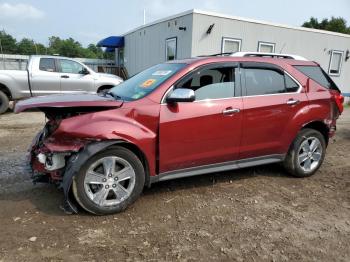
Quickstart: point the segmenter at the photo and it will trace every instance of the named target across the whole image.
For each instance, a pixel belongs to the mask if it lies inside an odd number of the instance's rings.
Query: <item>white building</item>
[[[344,93],[350,93],[350,62],[349,58],[350,40],[350,35],[320,30],[283,25],[215,13],[196,10],[190,10],[142,26],[128,32],[118,38],[118,44],[112,47],[117,49],[117,63],[126,67],[129,75],[133,75],[148,67],[168,60],[179,59],[203,55],[209,55],[223,52],[252,51],[287,53],[300,55],[317,62],[328,72]],[[103,47],[103,39],[101,42]]]

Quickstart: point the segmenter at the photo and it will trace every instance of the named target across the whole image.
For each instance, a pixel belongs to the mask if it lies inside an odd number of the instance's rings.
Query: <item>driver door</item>
[[[85,67],[81,64],[75,61],[67,59],[58,59],[58,66],[60,73],[61,93],[86,92],[96,92],[94,81],[93,77],[89,74],[84,74]]]
[[[238,156],[241,137],[242,113],[242,100],[240,94],[241,90],[237,64],[224,64],[216,63],[215,65],[207,66],[198,69],[186,76],[173,86],[176,88],[189,88],[194,90],[196,98],[194,102],[180,102],[173,104],[164,103],[161,105],[160,118],[159,144],[160,166],[159,174],[161,173],[195,167],[236,160]]]

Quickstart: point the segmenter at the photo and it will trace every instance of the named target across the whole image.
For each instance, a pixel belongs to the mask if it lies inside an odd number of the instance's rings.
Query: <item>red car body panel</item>
[[[299,93],[282,94],[272,95],[267,98],[263,96],[243,97],[244,110],[243,113],[243,125],[242,127],[244,131],[240,148],[240,153],[239,158],[249,158],[263,155],[278,154],[286,153],[291,142],[295,138],[296,131],[294,127],[298,121],[303,122],[308,110],[309,104],[306,95],[303,91]],[[301,101],[295,105],[287,105],[287,101],[292,99]],[[296,128],[300,130],[300,126]]]
[[[68,98],[63,96],[55,96],[56,102],[49,99],[31,99],[17,103],[15,111],[20,112],[30,108],[45,108],[84,107],[105,107],[104,110],[75,115],[61,120],[58,127],[43,143],[47,151],[55,152],[78,151],[91,141],[100,141],[109,140],[122,141],[135,145],[143,154],[147,162],[150,176],[155,176],[167,172],[192,167],[273,154],[285,154],[299,130],[304,126],[314,121],[325,123],[331,130],[339,113],[334,111],[333,93],[298,71],[292,65],[316,65],[312,62],[284,59],[241,57],[213,57],[180,61],[189,64],[171,77],[146,97],[132,102],[123,102],[108,98],[100,98],[96,96]],[[162,100],[165,94],[174,83],[197,67],[207,64],[225,62],[245,62],[270,63],[281,67],[298,80],[302,87],[300,93],[287,93],[265,96],[246,96],[224,99],[186,103],[179,103],[175,105],[162,104]],[[224,115],[223,111],[230,108],[239,109],[239,114]],[[296,105],[286,105],[289,99],[299,100]]]
[[[200,101],[192,103],[180,103],[176,105],[170,105],[162,104],[160,112],[159,145],[159,169],[160,173],[167,172],[173,170],[234,160],[238,158],[242,129],[242,114],[223,115],[223,110],[235,108],[243,110],[242,101],[241,97],[236,98],[205,101]]]
[[[16,105],[14,112],[17,113],[33,108],[56,108],[79,107],[92,107],[115,108],[119,108],[123,103],[114,99],[115,98],[98,96],[93,94],[72,94],[68,95],[54,95],[31,98],[22,101]]]
[[[62,147],[62,139],[72,141],[78,141],[85,140],[85,142],[97,140],[99,141],[110,140],[124,141],[132,144],[138,147],[144,154],[149,165],[150,175],[154,176],[156,168],[156,154],[157,136],[156,132],[158,127],[159,109],[160,105],[146,99],[141,107],[135,106],[132,101],[125,107],[114,110],[104,111],[76,116],[62,120],[57,130],[51,135],[51,148],[55,142],[55,147]],[[76,149],[77,144],[71,143],[71,151]],[[82,148],[84,146],[80,144]]]

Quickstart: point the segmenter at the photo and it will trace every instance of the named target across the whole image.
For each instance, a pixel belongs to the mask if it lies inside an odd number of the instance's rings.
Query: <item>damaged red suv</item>
[[[58,184],[64,191],[66,212],[77,212],[77,205],[94,214],[109,214],[122,211],[139,197],[144,187],[159,181],[278,162],[282,162],[287,172],[296,177],[306,177],[314,174],[323,162],[328,141],[333,136],[336,129],[336,120],[342,112],[343,97],[335,84],[317,63],[290,58],[249,56],[235,57],[213,56],[174,61],[153,66],[106,92],[102,94],[57,95],[33,98],[19,102],[14,110],[18,113],[31,108],[37,108],[44,112],[48,121],[31,145],[28,157],[28,166],[34,182],[48,182]]]

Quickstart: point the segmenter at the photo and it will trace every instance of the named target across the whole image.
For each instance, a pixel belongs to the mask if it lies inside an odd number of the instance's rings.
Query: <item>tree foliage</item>
[[[16,53],[17,49],[17,44],[16,39],[12,37],[12,36],[8,34],[3,30],[4,31],[0,31],[0,45],[1,43],[0,49],[0,53],[1,51],[4,53],[9,53],[11,54]]]
[[[331,17],[331,19],[324,18],[319,22],[317,18],[311,17],[309,21],[303,23],[303,27],[318,29],[342,33],[346,34],[350,34],[350,25],[348,28],[347,23],[347,22],[344,18],[340,17]]]
[[[4,31],[0,31],[0,53],[11,54],[31,55],[35,54],[46,55],[57,55],[71,57],[98,58],[112,58],[112,55],[104,53],[102,49],[94,44],[89,44],[86,48],[82,46],[80,42],[77,41],[72,38],[64,39],[54,36],[49,37],[49,42],[48,46],[44,46],[43,44],[39,43],[35,43],[32,39],[24,38],[18,41],[13,37],[9,34]]]

